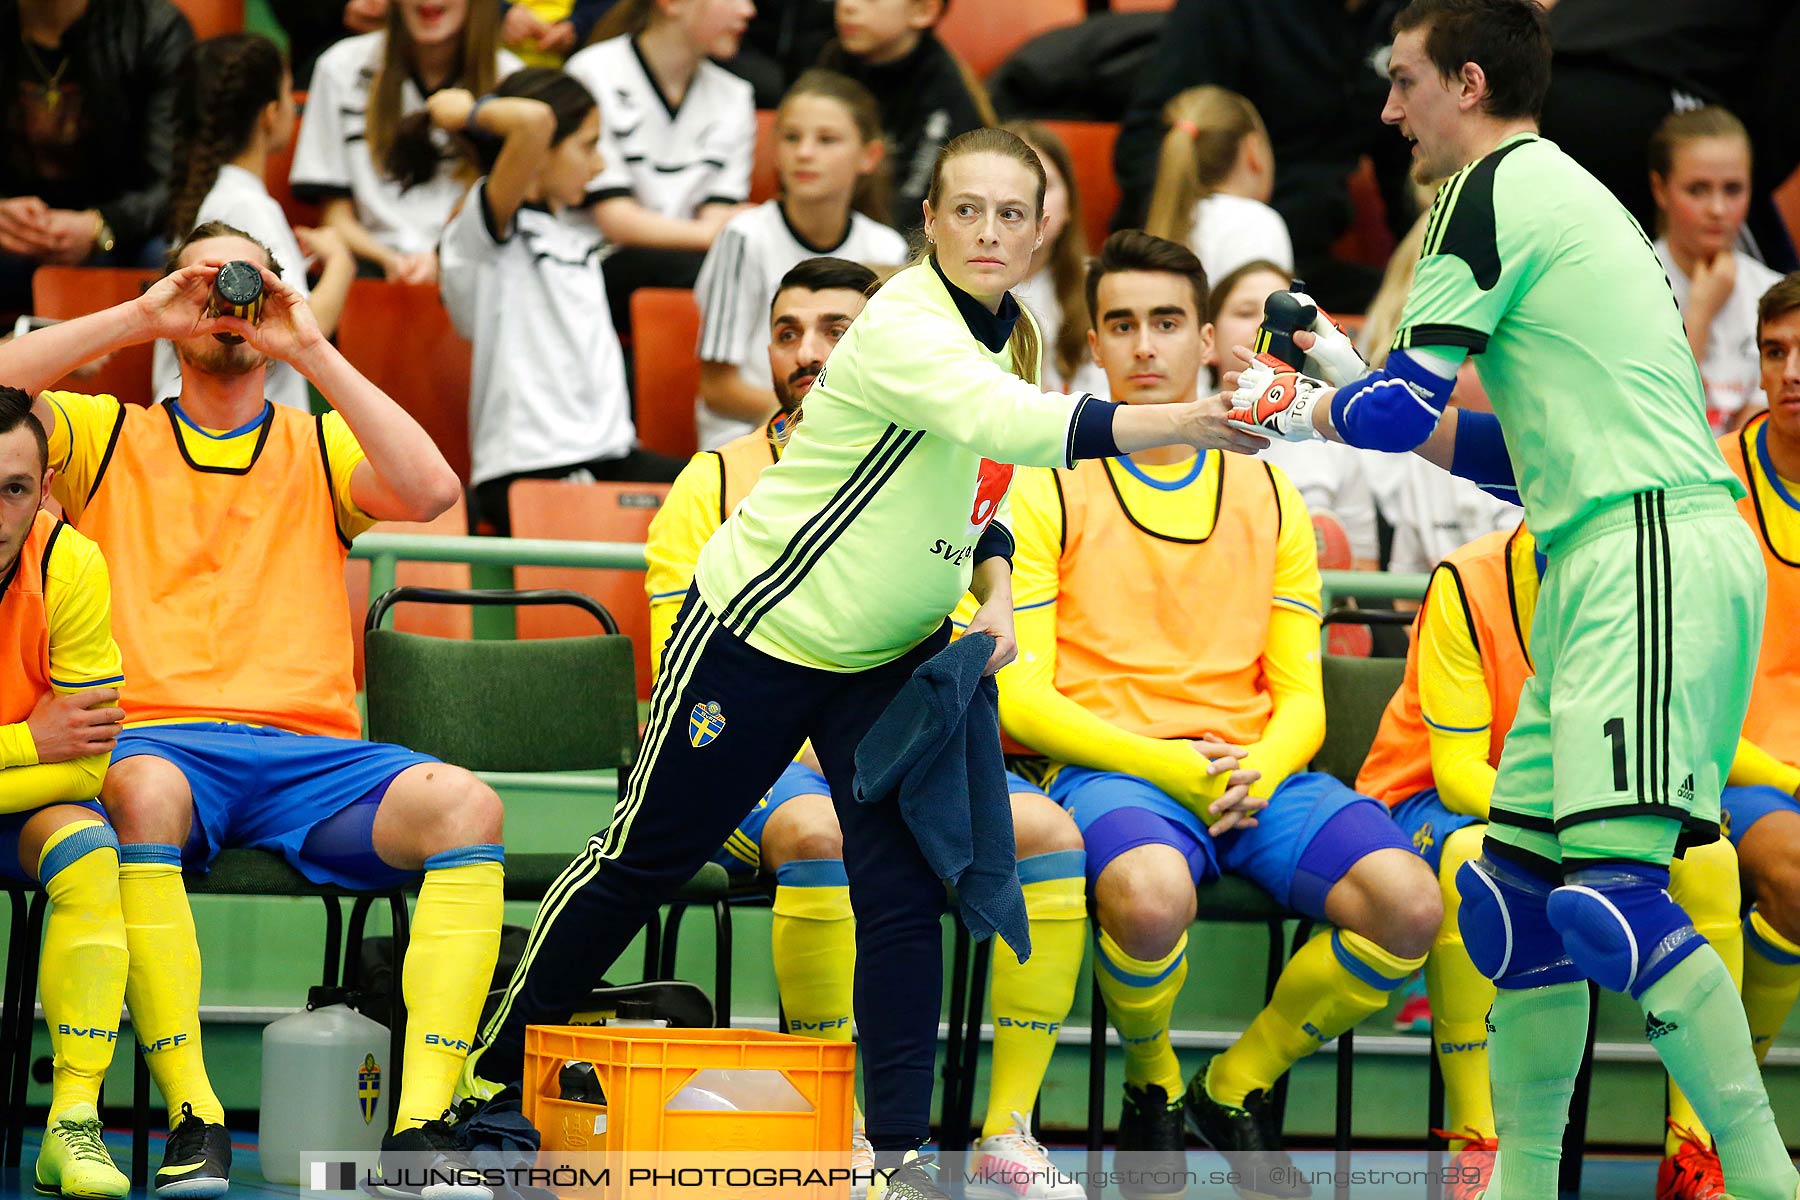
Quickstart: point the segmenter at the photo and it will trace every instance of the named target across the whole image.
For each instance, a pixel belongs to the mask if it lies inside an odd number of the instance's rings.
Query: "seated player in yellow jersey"
[[[1029,1118],[1078,980],[1086,920],[1081,843],[1073,822],[1022,779],[1014,777],[1015,838],[1034,951],[1027,965],[1006,952],[994,955],[993,1001],[995,1036],[989,1099],[980,1150],[966,1194],[1022,1200],[1081,1200],[1082,1187],[1056,1170],[1030,1132]],[[839,825],[826,779],[809,762],[811,750],[790,766],[713,859],[737,875],[759,875],[775,883],[772,958],[788,1032],[837,1040],[851,1038],[855,934]],[[780,410],[763,429],[694,458],[679,476],[650,528],[646,549],[652,620],[653,670],[692,578],[701,547],[780,453],[815,377],[877,280],[872,270],[839,258],[806,259],[783,276],[771,305],[769,355]],[[856,1150],[874,1160],[858,1122]]]
[[[1514,721],[1521,691],[1534,669],[1528,644],[1545,560],[1524,525],[1487,535],[1453,552],[1436,570],[1414,626],[1404,682],[1390,702],[1357,782],[1357,789],[1388,804],[1397,823],[1438,877],[1446,914],[1426,964],[1436,1052],[1446,1087],[1446,1126],[1457,1157],[1446,1189],[1453,1200],[1473,1200],[1488,1184],[1498,1146],[1488,1067],[1486,1019],[1496,988],[1471,962],[1458,925],[1459,898],[1455,880],[1461,865],[1479,858],[1502,745]],[[1736,858],[1727,840],[1690,849],[1672,864],[1670,893],[1736,976],[1742,960]],[[1665,1156],[1658,1176],[1658,1200],[1709,1200],[1724,1193],[1721,1166],[1705,1129],[1686,1097],[1671,1082]]]
[[[115,630],[131,686],[124,698],[125,724],[101,793],[123,847],[119,877],[131,962],[126,993],[134,1025],[168,1109],[172,1131],[155,1185],[160,1196],[213,1197],[227,1188],[231,1144],[201,1056],[199,953],[181,870],[204,870],[221,848],[247,846],[277,852],[311,881],[366,888],[421,878],[402,982],[410,1021],[388,1150],[438,1153],[448,1138],[442,1122],[496,962],[502,904],[501,803],[470,774],[400,747],[360,741],[342,571],[351,539],[380,520],[427,520],[452,504],[460,484],[422,428],[323,339],[302,297],[280,282],[268,249],[229,226],[206,223],[172,251],[169,274],[137,300],[23,336],[0,348],[0,377],[38,390],[98,355],[158,337],[173,340],[182,369],[181,393],[145,409],[107,397],[45,392],[34,410],[49,432],[54,494],[70,520],[106,553],[115,593]],[[264,265],[260,324],[205,313],[219,264],[234,260]],[[318,418],[264,399],[265,363],[288,361],[318,388],[334,409]]]
[[[97,1108],[101,1084],[113,1053],[126,979],[126,939],[118,885],[118,842],[95,798],[124,715],[117,705],[124,674],[110,627],[110,596],[105,563],[94,544],[42,508],[50,483],[47,440],[26,392],[0,386],[0,883],[40,883],[50,900],[40,960],[41,994],[55,1060],[49,1118],[34,1174],[38,1191],[70,1197],[122,1198],[130,1186],[102,1144]]]
[[[1269,1105],[1270,1090],[1291,1064],[1377,1010],[1423,959],[1442,913],[1435,883],[1378,804],[1307,766],[1326,730],[1320,666],[1320,588],[1313,531],[1304,504],[1280,470],[1253,458],[1171,450],[1018,473],[1013,494],[1018,662],[999,673],[1001,718],[1008,733],[1048,758],[1047,792],[1076,818],[1086,844],[1088,880],[1100,923],[1096,976],[1125,1047],[1126,1079],[1119,1139],[1130,1197],[1184,1194],[1161,1173],[1183,1170],[1183,1122],[1208,1147],[1239,1154],[1246,1195],[1307,1196],[1311,1188],[1276,1169],[1284,1164]],[[1196,886],[1227,872],[1253,880],[1282,903],[1329,925],[1286,966],[1271,1003],[1232,1047],[1209,1060],[1186,1089],[1167,1033],[1176,997],[1187,975],[1187,931],[1196,914]],[[1117,401],[1143,405],[1192,399],[1210,335],[1204,272],[1188,248],[1134,230],[1111,236],[1087,276],[1092,348]]]
[[[1797,272],[1776,283],[1760,300],[1758,330],[1762,386],[1769,410],[1719,441],[1728,462],[1750,493],[1737,507],[1759,537],[1767,575],[1769,619],[1765,623],[1747,718],[1722,797],[1724,830],[1737,848],[1744,891],[1754,904],[1744,925],[1743,996],[1757,1058],[1766,1055],[1800,991],[1800,755],[1800,633],[1793,616],[1800,607],[1800,276]]]

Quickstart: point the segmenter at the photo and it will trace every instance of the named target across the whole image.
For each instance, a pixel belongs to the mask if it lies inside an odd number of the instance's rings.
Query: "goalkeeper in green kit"
[[[1717,838],[1721,791],[1748,703],[1763,621],[1764,574],[1754,537],[1733,508],[1742,492],[1707,430],[1700,376],[1657,256],[1632,217],[1597,180],[1535,131],[1552,57],[1541,10],[1530,0],[1415,0],[1396,17],[1385,120],[1413,142],[1414,178],[1443,184],[1430,216],[1414,282],[1385,368],[1371,372],[1326,317],[1298,337],[1304,373],[1260,355],[1235,380],[1233,423],[1290,441],[1325,436],[1367,449],[1414,452],[1519,504],[1548,561],[1530,640],[1535,663],[1498,768],[1483,856],[1459,872],[1461,934],[1475,963],[1499,988],[1490,1019],[1490,1062],[1501,1153],[1488,1200],[1548,1200],[1556,1194],[1561,1137],[1588,1021],[1588,978],[1632,996],[1645,1011],[1646,1036],[1715,1136],[1729,1194],[1737,1200],[1792,1200],[1800,1182],[1777,1130],[1753,1055],[1745,1015],[1724,964],[1666,892],[1672,855]],[[1459,364],[1472,355],[1495,414],[1445,410]]]

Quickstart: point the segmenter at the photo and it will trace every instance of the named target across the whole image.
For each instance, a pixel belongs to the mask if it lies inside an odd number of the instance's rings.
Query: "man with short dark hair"
[[[51,902],[44,933],[41,992],[55,1061],[48,1122],[34,1173],[38,1191],[96,1200],[125,1196],[129,1185],[104,1148],[97,1111],[101,1082],[113,1055],[126,979],[126,937],[119,896],[118,840],[95,802],[124,715],[118,704],[123,673],[110,625],[110,593],[106,565],[95,545],[43,508],[51,477],[45,431],[31,412],[31,396],[15,388],[0,386],[0,883],[42,885]]]
[[[1175,448],[1017,474],[1013,495],[1018,661],[999,675],[1001,716],[1008,733],[1048,758],[1042,785],[1073,817],[1086,844],[1088,888],[1098,917],[1095,977],[1124,1044],[1125,1084],[1120,1122],[1121,1192],[1134,1200],[1184,1195],[1184,1125],[1208,1146],[1233,1155],[1242,1195],[1308,1196],[1311,1187],[1291,1175],[1273,1130],[1273,1088],[1294,1063],[1374,1012],[1423,961],[1443,913],[1435,881],[1380,805],[1307,765],[1323,742],[1326,718],[1320,663],[1320,581],[1312,526],[1302,498],[1280,470],[1256,459]],[[1090,346],[1116,400],[1134,405],[1191,401],[1214,329],[1205,322],[1205,273],[1189,248],[1136,230],[1112,234],[1089,273]],[[1172,1011],[1188,972],[1188,930],[1196,911],[1195,886],[1225,873],[1241,876],[1325,926],[1285,967],[1269,1004],[1230,1047],[1209,1059],[1185,1085],[1169,1035]],[[1228,809],[1247,795],[1255,815],[1245,822]]]
[[[1714,1137],[1731,1194],[1739,1200],[1792,1200],[1800,1179],[1782,1144],[1750,1050],[1750,1035],[1725,964],[1667,892],[1673,855],[1718,838],[1720,797],[1754,682],[1746,647],[1761,635],[1765,588],[1755,540],[1733,509],[1745,491],[1712,442],[1698,369],[1660,263],[1638,224],[1599,182],[1535,131],[1551,56],[1542,10],[1533,0],[1415,0],[1396,18],[1385,119],[1413,141],[1416,178],[1445,181],[1432,210],[1412,288],[1385,367],[1368,372],[1326,322],[1302,339],[1314,380],[1263,355],[1237,381],[1238,419],[1280,438],[1331,436],[1363,448],[1417,453],[1488,488],[1519,497],[1547,562],[1531,643],[1534,665],[1497,770],[1482,858],[1459,869],[1460,924],[1472,961],[1497,984],[1489,1052],[1505,1196],[1552,1196],[1564,1124],[1589,1022],[1588,980],[1631,995],[1644,1011],[1647,1037]],[[1445,410],[1459,365],[1472,355],[1495,411]]]

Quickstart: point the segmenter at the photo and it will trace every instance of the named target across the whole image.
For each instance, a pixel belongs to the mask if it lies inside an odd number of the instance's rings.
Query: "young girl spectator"
[[[263,183],[268,159],[291,143],[296,122],[290,72],[275,44],[260,35],[239,32],[203,41],[193,46],[181,72],[175,118],[178,138],[169,237],[178,244],[193,227],[206,222],[223,222],[243,231],[269,248],[283,280],[307,299],[314,318],[327,338],[334,332],[356,269],[354,258],[337,234],[328,229],[292,228]],[[265,375],[265,396],[269,401],[303,409],[310,407],[307,381],[289,363],[273,362]],[[158,399],[177,394],[181,372],[170,342],[158,341],[154,349],[153,382]],[[308,261],[320,268],[319,284],[308,291]]]
[[[1107,399],[1109,392],[1104,372],[1094,362],[1089,347],[1085,287],[1088,254],[1080,198],[1073,186],[1073,163],[1066,145],[1055,133],[1033,121],[1014,121],[1001,126],[1017,136],[1038,154],[1047,178],[1044,239],[1033,255],[1030,277],[1015,289],[1015,296],[1032,311],[1040,330],[1044,351],[1043,379],[1050,385]]]
[[[608,314],[599,262],[600,238],[589,225],[560,220],[557,211],[581,205],[587,183],[601,168],[600,117],[591,93],[566,73],[550,68],[525,68],[507,77],[496,93],[477,101],[465,88],[442,89],[428,101],[429,120],[441,130],[473,133],[484,172],[447,226],[441,244],[440,290],[456,329],[475,343],[470,408],[474,520],[500,535],[510,532],[507,488],[518,477],[672,482],[681,463],[635,448],[621,348]],[[409,142],[429,136],[421,113],[400,136]]]
[[[1379,543],[1375,504],[1366,470],[1370,464],[1390,458],[1333,442],[1317,441],[1298,443],[1272,439],[1259,456],[1278,465],[1299,491],[1310,513],[1334,515],[1349,537],[1354,569],[1376,570],[1379,562]],[[1263,317],[1264,302],[1271,293],[1290,287],[1293,278],[1287,270],[1265,260],[1252,260],[1213,282],[1209,298],[1210,322],[1203,330],[1203,360],[1217,375],[1237,361],[1232,353],[1233,346],[1250,346]]]
[[[596,225],[616,250],[607,258],[607,284],[616,326],[629,327],[629,294],[639,286],[691,287],[712,241],[748,199],[755,138],[753,87],[709,60],[733,58],[754,6],[750,0],[620,0],[594,29],[593,43],[570,58],[566,70],[597,97],[604,97],[601,150],[607,163],[586,194]]]
[[[1751,145],[1744,125],[1726,109],[1710,106],[1672,114],[1665,118],[1650,142],[1650,186],[1659,217],[1660,236],[1655,244],[1681,310],[1689,341],[1702,373],[1709,419],[1716,432],[1724,432],[1746,405],[1763,403],[1756,336],[1758,300],[1781,276],[1735,247],[1751,201]]]
[[[1221,279],[1249,261],[1264,259],[1291,273],[1294,259],[1288,229],[1281,215],[1268,204],[1274,188],[1274,159],[1271,141],[1256,107],[1236,93],[1211,85],[1188,89],[1175,96],[1163,110],[1166,124],[1146,226],[1147,232],[1191,246],[1211,281]]]
[[[714,449],[745,433],[774,414],[777,404],[767,362],[769,307],[781,278],[804,258],[829,255],[875,266],[899,266],[908,257],[905,239],[887,225],[889,181],[879,116],[873,97],[860,85],[837,73],[816,69],[804,73],[787,92],[776,114],[775,155],[782,195],[732,218],[709,251],[695,285],[701,313],[701,403],[696,411],[700,449]]]
[[[389,159],[402,118],[423,111],[427,95],[451,86],[481,95],[522,64],[498,45],[498,13],[492,0],[393,0],[384,29],[340,41],[318,57],[289,179],[297,196],[322,202],[325,222],[373,272],[401,282],[431,282],[437,275],[435,247],[449,215],[472,178],[464,160],[449,151],[447,138],[435,140],[435,171],[411,187],[398,180]]]
[[[922,224],[922,208],[938,153],[948,141],[971,129],[997,124],[984,89],[969,70],[932,33],[950,0],[835,0],[837,38],[822,55],[820,65],[847,74],[868,88],[879,104],[895,180],[895,226],[910,234]],[[999,0],[962,0],[966,3],[993,3]]]

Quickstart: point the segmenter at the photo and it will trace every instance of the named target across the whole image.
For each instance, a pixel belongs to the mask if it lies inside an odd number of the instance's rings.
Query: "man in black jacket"
[[[1397,0],[1175,0],[1155,61],[1143,77],[1126,115],[1115,150],[1115,167],[1123,197],[1113,227],[1140,228],[1147,212],[1165,128],[1161,109],[1180,91],[1210,83],[1242,94],[1257,107],[1270,135],[1277,167],[1272,203],[1290,228],[1297,274],[1324,305],[1339,311],[1361,311],[1374,291],[1380,271],[1333,260],[1328,248],[1352,223],[1346,180],[1364,153],[1373,156],[1395,236],[1402,235],[1415,213],[1404,192],[1409,146],[1377,119],[1388,86],[1384,61],[1378,69],[1371,56],[1386,47]]]
[[[29,276],[39,263],[132,265],[157,257],[157,240],[167,219],[173,152],[173,118],[180,60],[194,39],[186,17],[167,0],[0,0],[0,198],[0,311],[30,307]]]

